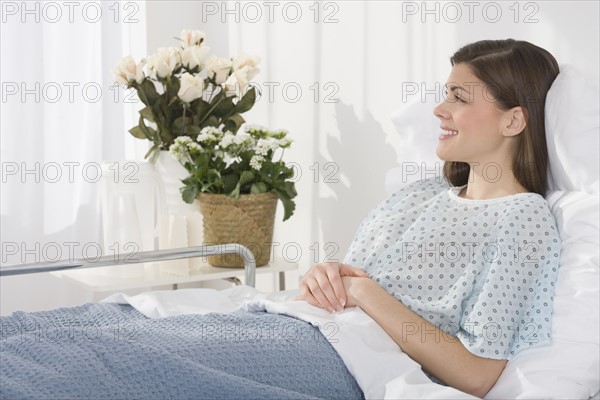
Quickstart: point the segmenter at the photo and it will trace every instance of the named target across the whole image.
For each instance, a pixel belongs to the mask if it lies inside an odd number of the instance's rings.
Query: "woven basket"
[[[201,211],[203,215],[204,235],[204,243],[208,245],[235,243],[241,244],[249,248],[256,260],[256,266],[261,266],[269,263],[271,251],[275,216],[278,198],[276,194],[272,192],[265,193],[240,195],[239,199],[234,199],[226,195],[203,193],[198,195]],[[240,268],[244,266],[243,258],[236,254],[229,254],[208,257],[209,264],[219,267],[233,267]]]

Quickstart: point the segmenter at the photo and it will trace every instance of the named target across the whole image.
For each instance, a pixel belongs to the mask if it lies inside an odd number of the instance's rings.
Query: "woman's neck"
[[[490,166],[486,168],[471,168],[467,185],[458,195],[463,198],[475,200],[483,200],[490,199],[522,193],[528,193],[529,191],[517,181],[511,169],[505,168],[499,168],[496,166]]]

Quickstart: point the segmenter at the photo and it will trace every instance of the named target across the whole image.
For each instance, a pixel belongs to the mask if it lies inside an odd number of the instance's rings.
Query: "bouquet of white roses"
[[[284,222],[292,215],[295,208],[293,198],[297,195],[294,182],[289,180],[294,176],[294,171],[282,161],[283,151],[291,146],[291,140],[287,138],[287,130],[270,131],[263,127],[246,125],[244,130],[236,134],[230,131],[223,132],[217,127],[204,127],[195,139],[188,136],[178,136],[170,147],[170,151],[189,172],[189,176],[182,181],[185,185],[181,190],[184,201],[190,203],[202,192],[228,195],[235,198],[242,194],[275,192],[284,205]],[[273,159],[278,150],[282,150],[278,160]]]
[[[210,48],[206,46],[204,32],[183,30],[180,35],[181,47],[160,48],[156,53],[138,63],[130,56],[124,58],[115,71],[115,82],[134,88],[145,107],[140,110],[139,124],[128,131],[135,137],[149,140],[154,144],[145,156],[156,157],[160,150],[168,150],[178,136],[198,136],[204,127],[223,127],[234,134],[245,121],[241,115],[252,108],[256,100],[256,88],[250,87],[249,82],[259,71],[257,67],[258,58],[244,55],[232,59],[209,55]]]

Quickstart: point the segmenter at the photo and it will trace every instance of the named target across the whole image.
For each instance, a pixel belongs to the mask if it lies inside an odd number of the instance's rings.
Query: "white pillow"
[[[545,113],[545,121],[547,136],[547,144],[550,163],[549,185],[551,191],[562,190],[575,190],[599,194],[599,178],[600,118],[599,91],[598,81],[584,74],[572,65],[561,65],[559,74],[553,83],[547,95]]]
[[[574,398],[587,399],[599,391],[600,282],[599,249],[600,220],[598,194],[598,155],[600,131],[598,120],[598,85],[571,66],[561,65],[561,71],[552,86],[546,101],[546,129],[550,166],[549,192],[546,197],[555,216],[562,241],[561,263],[556,285],[553,312],[552,345],[524,350],[509,361],[504,372],[486,398]],[[392,114],[392,120],[402,140],[401,158],[404,162],[400,167],[390,170],[386,176],[386,190],[389,195],[405,184],[432,176],[431,171],[438,167],[440,176],[442,163],[435,154],[440,122],[432,113],[436,104],[429,95],[426,102],[413,102]]]

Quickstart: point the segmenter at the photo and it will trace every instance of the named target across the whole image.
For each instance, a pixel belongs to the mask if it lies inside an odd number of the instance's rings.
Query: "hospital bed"
[[[205,289],[152,292],[136,296],[115,295],[103,303],[36,313],[18,313],[2,318],[2,395],[35,398],[66,395],[70,397],[197,398],[392,398],[474,398],[465,393],[431,382],[415,362],[401,352],[383,331],[359,309],[332,315],[301,302],[292,302],[293,293],[260,294],[253,289],[253,260],[243,247],[234,250],[245,255],[247,285],[220,292]],[[570,66],[563,65],[546,101],[546,122],[550,163],[550,191],[546,197],[555,216],[563,244],[554,302],[552,345],[524,350],[511,360],[486,398],[599,398],[599,263],[598,140],[600,133],[597,83],[591,81]],[[425,138],[422,132],[437,132],[439,123],[432,118],[433,103],[415,102],[394,113],[393,120],[409,153],[400,155],[402,159],[434,164],[435,137]],[[161,252],[140,253],[145,260],[216,254],[215,249],[199,248]],[[422,179],[419,174],[402,168],[390,171],[386,178],[386,188],[389,194],[409,179]],[[36,272],[36,265],[3,270],[2,275],[23,271]],[[265,334],[269,335],[267,343],[252,339]],[[94,267],[75,263],[65,268]],[[258,319],[242,311],[254,311]]]

